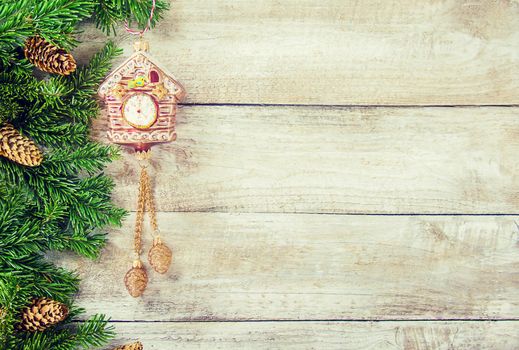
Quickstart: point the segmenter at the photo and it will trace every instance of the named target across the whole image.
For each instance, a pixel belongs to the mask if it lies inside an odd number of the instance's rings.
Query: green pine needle
[[[7,122],[12,124],[23,134],[35,141],[44,150],[44,161],[40,166],[33,168],[21,166],[0,156],[0,349],[17,350],[31,350],[54,349],[60,350],[89,349],[105,345],[115,334],[103,315],[96,315],[86,321],[79,321],[84,310],[74,305],[74,298],[79,288],[79,279],[76,273],[58,267],[45,258],[45,253],[52,250],[69,251],[88,258],[96,258],[105,244],[107,227],[120,224],[126,212],[111,203],[111,195],[114,185],[112,180],[102,173],[106,165],[119,155],[119,148],[98,143],[92,140],[90,134],[92,122],[99,114],[99,107],[95,97],[99,84],[111,69],[111,61],[122,52],[110,42],[85,65],[69,76],[50,76],[34,75],[34,67],[24,58],[23,47],[27,38],[37,35],[68,51],[79,44],[75,36],[81,21],[91,19],[105,32],[109,33],[124,20],[141,29],[146,26],[151,8],[151,1],[143,0],[0,0],[0,125]],[[67,304],[71,310],[68,319],[44,332],[26,333],[17,330],[21,310],[36,297],[48,297]],[[160,19],[168,8],[167,1],[158,0],[152,26]]]

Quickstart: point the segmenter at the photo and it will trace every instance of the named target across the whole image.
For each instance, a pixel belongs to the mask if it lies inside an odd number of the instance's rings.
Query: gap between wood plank
[[[195,107],[199,106],[230,107],[291,107],[314,108],[376,108],[380,109],[387,108],[400,108],[404,109],[423,108],[515,108],[519,107],[519,104],[505,104],[501,105],[497,104],[479,104],[481,105],[469,104],[465,105],[461,104],[425,104],[407,105],[385,104],[372,105],[360,104],[272,104],[250,103],[179,103],[179,106],[184,106]]]
[[[277,319],[254,320],[186,320],[174,320],[170,321],[152,320],[116,320],[110,319],[109,323],[165,323],[163,324],[176,323],[269,323],[273,322],[284,323],[327,323],[331,322],[344,323],[387,323],[391,322],[408,323],[415,323],[420,322],[433,323],[456,322],[469,322],[473,323],[478,322],[519,322],[519,318],[493,319],[459,319],[456,318],[452,319],[411,319],[407,320],[399,319],[386,319],[382,320],[376,319],[351,319],[347,320],[341,319],[304,319],[306,320],[289,319],[275,320]],[[87,320],[76,320],[75,323],[83,323]]]
[[[350,216],[375,216],[388,217],[411,216],[444,217],[448,216],[459,217],[463,216],[472,217],[491,217],[495,216],[500,217],[510,217],[519,216],[519,213],[470,213],[466,214],[462,213],[392,213],[348,213],[326,212],[273,212],[251,211],[223,211],[201,210],[178,211],[178,210],[173,211],[161,210],[156,213],[194,213],[237,214],[266,214],[289,215],[327,215]],[[136,211],[132,210],[128,210],[128,213],[135,213]]]

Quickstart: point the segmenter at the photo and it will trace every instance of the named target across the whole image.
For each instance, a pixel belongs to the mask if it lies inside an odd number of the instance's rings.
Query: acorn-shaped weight
[[[172,259],[172,253],[170,249],[161,241],[160,237],[156,237],[154,240],[153,245],[148,254],[148,259],[150,264],[156,272],[163,274],[167,272],[171,263]]]
[[[146,270],[142,264],[141,260],[135,260],[131,269],[125,274],[124,282],[129,293],[133,297],[138,297],[142,295],[147,286],[148,278]]]

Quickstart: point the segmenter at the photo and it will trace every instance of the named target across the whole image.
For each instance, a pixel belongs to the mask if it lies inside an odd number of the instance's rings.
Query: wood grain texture
[[[184,106],[178,113],[178,141],[154,148],[153,164],[156,200],[160,211],[278,212],[292,213],[457,213],[486,214],[490,213],[519,214],[519,129],[518,108],[336,108],[288,107]],[[127,149],[122,160],[112,165],[108,171],[116,180],[115,200],[124,207],[135,210],[139,165]],[[101,118],[96,126],[96,138],[106,141],[106,118]]]
[[[519,84],[519,4],[516,0],[365,0],[288,0],[280,1],[228,0],[216,1],[194,0],[174,0],[171,10],[157,28],[148,35],[154,55],[169,68],[188,89],[187,103],[315,104],[324,105],[445,105],[517,104]],[[107,39],[91,27],[81,38],[91,43],[80,50],[78,57],[92,54],[92,49]],[[125,58],[131,53],[131,37],[124,35],[117,38],[126,49]]]
[[[166,276],[150,272],[149,286],[142,298],[134,299],[127,294],[122,279],[132,261],[132,215],[123,228],[111,234],[110,242],[99,263],[85,263],[73,256],[65,265],[76,269],[85,277],[78,300],[92,313],[99,312],[107,313],[115,320],[193,321],[200,320],[222,321],[235,320],[357,320],[468,319],[515,319],[519,313],[518,289],[519,285],[519,232],[514,221],[519,217],[348,216],[344,215],[188,213],[160,213],[158,219],[166,241],[173,249],[173,266]],[[145,235],[145,255],[150,246],[150,235]]]
[[[223,349],[227,350],[240,349],[254,350],[265,349],[273,350],[279,349],[374,350],[476,350],[516,350],[519,343],[518,322],[378,322],[374,323],[360,322],[264,322],[216,323],[212,322],[184,323],[137,323],[115,323],[120,340],[113,344],[122,344],[124,340],[131,341],[140,338],[146,350],[195,349]]]
[[[282,0],[223,0],[219,1],[173,0],[172,9],[148,36],[154,56],[173,72],[189,91],[186,105],[178,111],[178,142],[155,148],[153,166],[160,225],[174,252],[173,268],[165,277],[150,272],[150,285],[142,300],[127,295],[122,280],[131,263],[132,214],[122,229],[112,231],[108,247],[97,265],[61,255],[63,265],[76,268],[84,278],[78,302],[92,313],[105,312],[115,320],[120,340],[142,338],[146,349],[446,349],[517,349],[519,345],[519,230],[516,224],[519,212],[519,98],[519,1],[515,0]],[[123,152],[123,159],[107,169],[116,181],[115,202],[134,211],[139,167],[133,156]],[[88,25],[80,38],[85,42],[74,55],[82,63],[107,39]],[[132,37],[124,34],[114,39],[126,49],[122,62],[131,52]],[[105,118],[94,124],[94,137],[104,141]],[[438,106],[494,105],[482,108],[420,108]],[[367,108],[340,108],[341,104],[372,106]],[[482,214],[486,216],[447,216],[453,214]],[[444,216],[417,216],[408,214],[448,214]]]

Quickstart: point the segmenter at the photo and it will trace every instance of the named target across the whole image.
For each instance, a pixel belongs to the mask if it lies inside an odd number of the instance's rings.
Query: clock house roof
[[[174,95],[179,102],[184,98],[186,92],[185,89],[179,81],[153,58],[146,52],[141,51],[137,51],[111,72],[100,85],[98,91],[99,97],[104,98],[110,94],[110,90],[126,76],[131,75],[146,66],[146,71],[155,70],[161,73],[162,82],[170,94]]]

